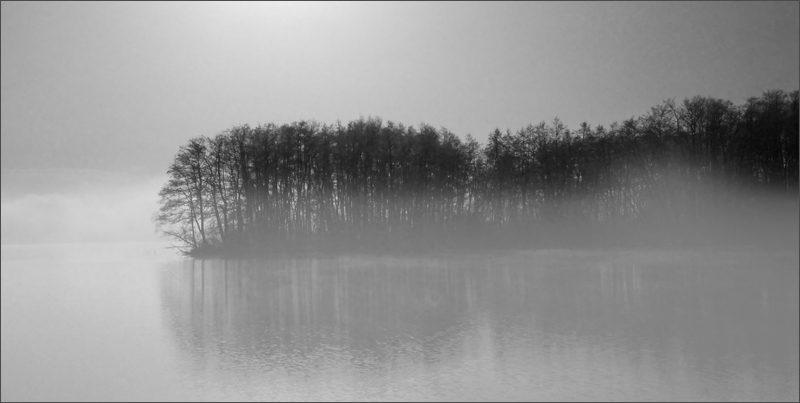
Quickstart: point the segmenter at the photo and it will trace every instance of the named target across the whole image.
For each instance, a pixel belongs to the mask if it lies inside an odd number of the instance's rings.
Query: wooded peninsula
[[[737,106],[726,100],[697,96],[678,104],[668,99],[640,117],[594,127],[584,122],[574,131],[557,119],[511,131],[493,130],[484,146],[468,135],[463,139],[446,129],[423,124],[415,127],[371,117],[332,125],[303,121],[280,125],[237,126],[211,137],[196,137],[180,148],[168,170],[169,179],[159,193],[161,206],[153,218],[159,233],[177,242],[177,247],[193,256],[230,256],[292,252],[377,253],[511,249],[750,245],[764,243],[797,243],[798,177],[798,91],[772,90]]]

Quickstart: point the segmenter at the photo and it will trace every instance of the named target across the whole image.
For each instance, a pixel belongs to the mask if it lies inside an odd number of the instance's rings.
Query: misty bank
[[[422,253],[434,251],[577,248],[607,248],[736,247],[783,248],[797,242],[799,92],[769,91],[738,106],[723,100],[698,96],[678,104],[669,99],[642,116],[605,127],[583,124],[573,131],[556,118],[549,124],[528,125],[517,132],[494,130],[482,146],[469,135],[464,139],[445,129],[422,124],[418,128],[371,117],[332,126],[306,120],[283,125],[237,126],[211,137],[196,137],[180,148],[167,172],[170,180],[160,190],[160,207],[154,218],[159,232],[196,256],[284,253]]]
[[[346,234],[324,238],[281,240],[257,244],[247,243],[209,244],[185,251],[185,255],[197,258],[244,258],[359,254],[378,256],[420,256],[442,254],[500,253],[514,251],[569,250],[574,252],[589,251],[629,250],[678,252],[703,251],[731,251],[759,253],[786,253],[797,255],[800,249],[799,220],[800,203],[797,198],[784,197],[777,200],[763,201],[757,205],[758,211],[747,210],[685,223],[674,223],[655,226],[645,221],[611,222],[607,223],[557,222],[511,225],[503,229],[490,226],[463,228],[459,231],[431,230],[425,232]]]

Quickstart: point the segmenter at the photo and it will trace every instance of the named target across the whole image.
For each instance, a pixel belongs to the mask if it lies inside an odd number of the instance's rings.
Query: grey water
[[[798,260],[796,252],[722,251],[550,251],[416,257],[377,257],[363,256],[246,260],[197,260],[183,258],[157,244],[93,244],[73,245],[2,246],[2,337],[1,400],[22,400],[517,400],[747,400],[798,401]]]

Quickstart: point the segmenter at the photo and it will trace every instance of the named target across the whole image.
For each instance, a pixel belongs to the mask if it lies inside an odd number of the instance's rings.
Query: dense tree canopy
[[[592,228],[634,226],[644,235],[654,228],[686,229],[725,211],[743,211],[757,194],[798,194],[798,92],[770,91],[739,106],[723,100],[698,96],[678,104],[669,99],[638,118],[595,128],[584,122],[574,131],[557,119],[511,131],[494,130],[484,146],[468,135],[463,139],[444,128],[438,129],[425,124],[414,127],[372,117],[328,126],[309,120],[281,125],[237,126],[215,136],[193,138],[180,149],[168,171],[169,179],[160,192],[160,208],[154,219],[160,231],[191,250],[248,249],[256,250],[327,245],[397,243],[419,240],[445,242],[450,238],[463,240],[463,234],[501,235],[508,232],[526,240],[528,246],[569,233],[571,238],[599,235]]]

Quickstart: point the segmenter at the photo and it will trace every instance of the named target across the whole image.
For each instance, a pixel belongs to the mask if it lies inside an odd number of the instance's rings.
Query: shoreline
[[[298,247],[292,248],[219,248],[182,251],[181,255],[187,258],[202,260],[210,259],[237,260],[280,258],[337,258],[357,256],[376,258],[421,258],[459,256],[502,256],[519,255],[572,257],[599,254],[659,254],[664,253],[677,255],[718,254],[762,255],[767,254],[778,256],[800,257],[800,248],[787,245],[729,244],[683,245],[668,244],[662,245],[637,245],[629,244],[610,247],[591,245],[551,245],[539,247],[468,247],[437,249],[427,248],[395,250],[369,250],[369,248],[355,248],[334,250],[323,248]]]

